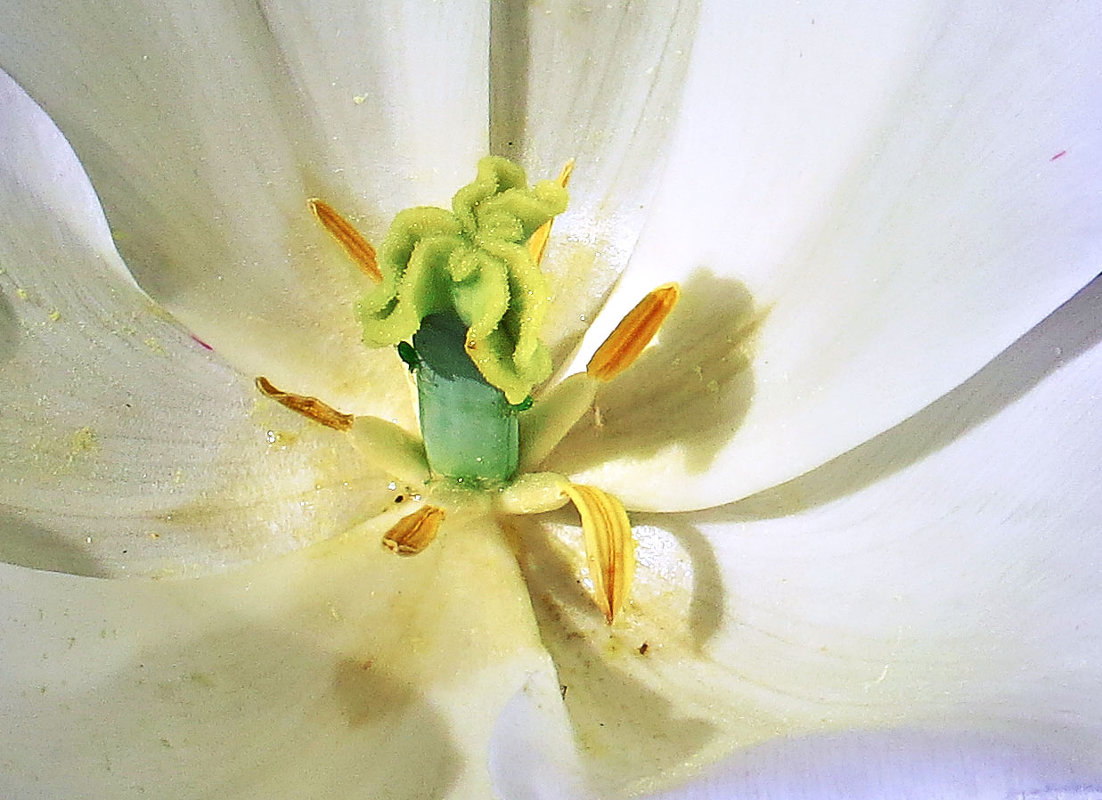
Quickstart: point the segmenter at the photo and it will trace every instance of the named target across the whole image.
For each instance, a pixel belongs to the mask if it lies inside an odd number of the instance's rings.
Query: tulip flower
[[[0,374],[6,397],[0,421],[0,789],[10,797],[426,798],[749,797],[1098,797],[1102,767],[1102,620],[1097,611],[1102,285],[1102,141],[1097,14],[1070,2],[1014,10],[922,2],[899,7],[661,2],[637,6],[392,3],[324,9],[304,4],[70,7],[14,2],[0,36]],[[676,282],[681,299],[633,363],[587,398],[576,422],[526,462],[524,451],[453,507],[417,554],[403,558],[380,544],[455,483],[427,445],[432,478],[396,474],[375,449],[271,399],[312,397],[353,420],[376,419],[418,442],[417,383],[392,347],[368,348],[354,308],[373,287],[312,212],[318,198],[377,245],[403,208],[446,205],[487,153],[513,158],[534,182],[575,158],[569,201],[538,260],[548,287],[542,338],[550,377],[500,387],[517,414],[537,413],[652,288]],[[605,605],[585,512],[513,506],[495,499],[538,472],[626,507],[634,560],[630,592]]]

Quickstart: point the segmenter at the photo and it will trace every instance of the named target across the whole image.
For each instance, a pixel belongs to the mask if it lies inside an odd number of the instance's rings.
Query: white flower
[[[1071,2],[1015,10],[915,3],[905,8],[649,3],[645,10],[551,4],[519,10],[428,3],[318,11],[314,6],[60,7],[10,3],[0,39],[0,62],[66,135],[9,79],[0,88],[0,370],[6,399],[0,421],[1,788],[11,797],[515,797],[630,793],[687,781],[729,754],[728,790],[762,797],[792,776],[765,765],[839,760],[899,790],[992,735],[1047,752],[1055,766],[1004,772],[1005,794],[1075,789],[1100,762],[1102,622],[1096,610],[1100,289],[1087,285],[1102,264],[1099,18]],[[601,414],[578,427],[551,457],[555,469],[617,493],[633,513],[641,564],[630,608],[610,629],[580,587],[579,534],[569,517],[507,524],[467,519],[414,559],[395,559],[377,543],[404,501],[339,438],[255,397],[257,373],[348,410],[413,423],[399,362],[361,348],[348,305],[361,288],[304,208],[307,196],[325,195],[375,235],[399,208],[445,201],[491,147],[543,174],[578,156],[571,211],[555,226],[553,350],[587,355],[629,305],[657,283],[680,279],[685,299],[654,347],[597,401]],[[742,749],[786,735],[863,730],[764,750]],[[176,580],[97,580],[87,576],[208,572]],[[866,731],[901,727],[934,733],[877,735]],[[851,785],[835,773],[816,789]]]

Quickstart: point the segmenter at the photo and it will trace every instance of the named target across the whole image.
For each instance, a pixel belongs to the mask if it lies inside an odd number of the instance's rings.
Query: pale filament
[[[666,284],[648,294],[618,325],[590,359],[586,371],[570,376],[545,394],[521,419],[520,444],[520,474],[493,496],[493,505],[498,513],[523,515],[543,513],[573,502],[581,518],[587,561],[597,605],[610,625],[627,602],[635,569],[634,542],[627,513],[618,499],[595,487],[573,484],[559,474],[529,471],[545,459],[571,428],[593,406],[598,384],[611,380],[633,364],[648,345],[679,300],[677,284]],[[260,391],[295,412],[328,427],[351,434],[352,442],[386,473],[414,485],[421,486],[445,503],[458,497],[453,488],[434,485],[422,440],[394,424],[375,417],[344,414],[313,397],[284,392],[261,376],[255,381]],[[417,555],[434,541],[446,516],[444,507],[427,504],[396,522],[383,537],[383,546],[400,555]],[[308,203],[316,217],[366,275],[381,280],[374,248],[347,220],[322,200],[312,199]],[[538,265],[545,255],[551,227],[549,220],[529,238],[529,251]],[[572,160],[565,165],[556,182],[565,189],[574,166]]]

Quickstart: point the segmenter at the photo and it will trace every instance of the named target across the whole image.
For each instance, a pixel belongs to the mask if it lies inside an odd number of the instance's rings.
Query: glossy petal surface
[[[1094,589],[1098,568],[1098,454],[1102,445],[1097,399],[1102,392],[1102,283],[1095,283],[972,379],[925,411],[854,451],[794,481],[735,504],[695,514],[634,514],[638,567],[632,601],[610,631],[588,597],[577,528],[568,523],[549,527],[550,540],[528,530],[522,560],[547,647],[555,658],[579,741],[606,793],[675,782],[723,753],[780,736],[849,729],[912,727],[1023,735],[1086,764],[1102,767],[1102,705],[1097,700],[1102,637]]]
[[[736,499],[803,473],[899,422],[962,382],[1092,278],[1102,261],[1102,134],[1095,120],[1102,101],[1098,16],[1085,6],[1056,3],[1009,15],[996,5],[913,3],[886,18],[870,4],[803,4],[787,7],[715,3],[703,14],[670,165],[628,272],[590,341],[590,349],[647,290],[676,277],[684,290],[682,304],[644,360],[598,397],[602,428],[590,421],[566,441],[551,465],[619,494],[631,508],[662,510],[698,508]]]
[[[0,565],[0,600],[5,647],[1,657],[0,791],[10,798],[66,797],[259,798],[470,798],[491,796],[485,754],[500,708],[536,674],[548,679],[550,664],[538,646],[526,592],[511,555],[494,529],[467,519],[415,559],[400,559],[378,545],[384,528],[379,525],[226,575],[183,581],[97,581]]]
[[[0,64],[41,104],[68,137],[95,185],[126,263],[148,293],[248,375],[268,374],[276,383],[353,411],[385,413],[387,392],[367,392],[382,369],[389,389],[402,384],[401,368],[391,353],[373,353],[361,347],[350,304],[367,286],[308,212],[306,198],[320,195],[353,217],[369,237],[382,234],[390,217],[404,206],[446,200],[485,149],[487,12],[477,5],[339,4],[330,6],[207,2],[183,5],[131,2],[105,6],[28,3],[9,6],[0,40]]]
[[[115,250],[94,193],[70,147],[41,110],[8,79],[0,75],[0,127],[5,141],[0,153],[0,208],[6,233],[0,241],[0,377],[6,390],[0,421],[0,560],[42,568],[93,575],[166,573],[217,570],[235,562],[278,553],[342,531],[394,506],[386,477],[370,470],[340,435],[299,418],[266,399],[136,288]]]

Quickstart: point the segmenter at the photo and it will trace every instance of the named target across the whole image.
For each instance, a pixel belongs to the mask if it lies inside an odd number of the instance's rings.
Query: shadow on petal
[[[15,312],[10,302],[4,294],[0,291],[0,362],[9,360],[14,354],[19,344],[18,323]]]
[[[1008,798],[1056,800],[1099,800],[1102,790],[1096,782],[1099,773],[1080,767],[1041,733],[1030,742],[979,734],[890,730],[885,731],[859,731],[775,740],[737,753],[709,773],[672,792],[649,795],[653,800],[673,800],[677,798],[735,797],[745,800],[784,798],[811,800],[877,800],[884,798],[963,800],[1004,800]]]
[[[525,120],[529,113],[528,103],[530,68],[528,10],[527,3],[501,2],[490,5],[490,37],[489,58],[490,80],[489,113],[490,123],[489,136],[491,153],[519,161],[525,145]]]
[[[545,527],[528,519],[516,519],[508,526],[531,597],[542,640],[555,663],[565,704],[579,744],[592,763],[600,763],[600,780],[619,787],[638,778],[640,769],[653,776],[676,767],[710,744],[718,731],[708,720],[679,715],[677,708],[660,690],[644,681],[647,671],[647,649],[624,644],[633,632],[617,631],[623,627],[620,620],[608,628],[588,592],[577,577],[576,566],[552,542]],[[632,671],[617,666],[627,658],[632,663]],[[585,623],[589,620],[597,621],[591,630]],[[633,614],[629,605],[624,615]]]
[[[48,528],[38,525],[15,514],[0,511],[0,561],[17,564],[35,569],[102,578],[110,577],[111,572],[101,564],[91,552],[78,546],[75,541]]]
[[[814,470],[785,483],[732,504],[706,512],[696,519],[715,521],[746,521],[781,517],[806,508],[815,507],[860,490],[935,453],[1013,404],[1055,371],[1102,341],[1102,279],[1095,280],[961,385],[905,421]]]
[[[463,763],[445,717],[408,684],[368,658],[306,635],[301,627],[278,630],[256,621],[227,619],[224,627],[190,629],[184,602],[164,609],[163,632],[155,632],[146,613],[128,629],[115,612],[104,618],[47,608],[42,624],[62,634],[58,648],[41,636],[34,637],[45,651],[40,668],[19,672],[11,684],[34,682],[6,713],[13,730],[4,738],[6,756],[21,768],[0,778],[6,796],[130,796],[147,792],[157,796],[247,798],[276,797],[326,798],[379,797],[414,800],[445,797],[459,778]]]
[[[632,513],[631,517],[634,530],[644,526],[651,526],[666,531],[675,538],[689,558],[692,574],[692,596],[689,607],[688,626],[694,647],[699,653],[720,629],[726,617],[727,582],[731,577],[724,575],[712,544],[700,529],[689,523],[688,515]]]
[[[549,460],[552,469],[571,474],[605,462],[610,457],[644,459],[674,445],[684,450],[689,471],[704,472],[745,417],[754,391],[754,378],[751,366],[754,335],[764,316],[743,284],[700,268],[681,287],[681,300],[654,342],[628,371],[598,390],[594,413],[578,423]]]

